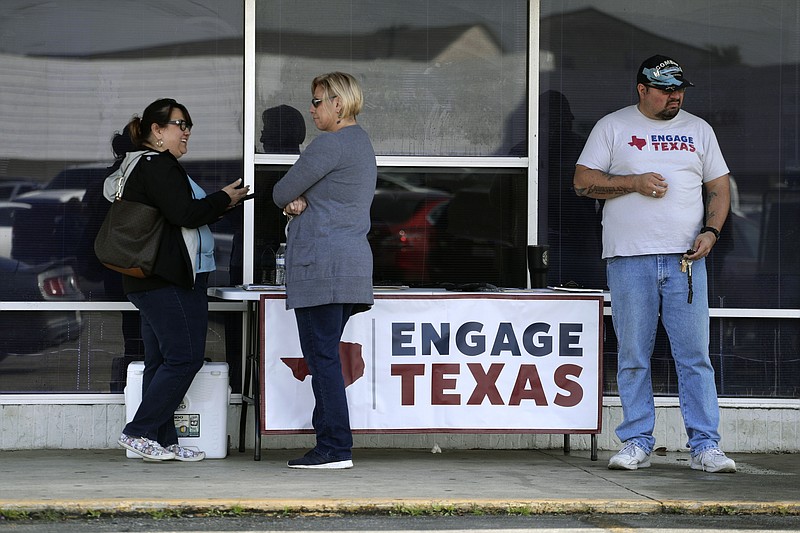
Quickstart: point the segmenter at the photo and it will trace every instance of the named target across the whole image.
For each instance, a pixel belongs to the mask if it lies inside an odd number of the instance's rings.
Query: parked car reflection
[[[102,284],[102,274],[98,273],[99,264],[94,258],[93,241],[103,217],[93,216],[92,211],[100,204],[105,205],[104,201],[96,202],[108,171],[106,163],[93,163],[67,168],[60,172],[43,189],[25,193],[18,197],[18,201],[29,204],[31,208],[15,217],[12,236],[11,257],[30,264],[37,264],[53,261],[64,261],[73,266],[90,299],[102,299],[119,296],[106,294]],[[184,166],[191,177],[207,191],[215,191],[242,175],[241,161],[229,161],[188,161]],[[226,216],[211,226],[215,236],[215,257],[218,270],[210,282],[220,285],[229,284],[229,270],[235,221]]]
[[[3,341],[0,345],[0,359],[12,354],[20,355],[38,352],[61,343],[78,339],[80,335],[83,323],[80,311],[4,311],[0,315],[0,325]],[[85,299],[79,287],[76,275],[72,267],[68,265],[53,263],[30,265],[17,260],[0,257],[0,300],[26,302],[37,301],[58,302],[81,301]]]
[[[515,208],[524,195],[516,193],[512,186],[515,181],[503,175],[479,171],[455,174],[435,172],[380,173],[371,212],[372,228],[368,236],[373,251],[375,284],[406,284],[414,286],[438,286],[442,284],[485,283],[507,286],[525,286],[525,244],[520,229],[524,227],[521,221],[523,211]]]
[[[397,176],[379,175],[371,210],[372,228],[368,236],[373,251],[374,263],[374,277],[376,284],[401,283],[416,285],[431,281],[431,269],[429,259],[432,249],[436,245],[438,218],[442,212],[441,207],[452,197],[448,193],[435,189],[418,186]]]
[[[41,188],[41,184],[35,182],[22,179],[6,178],[0,181],[0,201],[12,201],[22,194],[32,191],[37,190]]]
[[[11,256],[13,229],[16,211],[22,209],[30,209],[30,204],[15,202],[0,201],[0,257],[10,258]]]

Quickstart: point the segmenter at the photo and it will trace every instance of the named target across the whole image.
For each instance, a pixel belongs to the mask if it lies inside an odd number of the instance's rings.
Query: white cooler
[[[206,458],[226,458],[228,449],[227,414],[231,391],[229,384],[228,363],[206,362],[196,375],[185,397],[173,415],[180,445],[196,447],[206,452]],[[130,362],[127,371],[127,384],[124,390],[126,410],[126,422],[132,420],[141,402],[144,363],[140,361]],[[127,450],[127,457],[132,458],[141,457]]]

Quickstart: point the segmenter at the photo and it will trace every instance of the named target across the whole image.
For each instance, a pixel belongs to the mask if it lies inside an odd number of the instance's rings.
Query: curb
[[[57,514],[67,516],[105,515],[204,514],[309,514],[324,515],[347,514],[378,515],[507,514],[532,515],[561,514],[675,514],[698,515],[738,515],[743,514],[800,516],[800,501],[759,502],[749,501],[702,502],[679,500],[531,500],[381,499],[325,499],[311,500],[289,499],[221,499],[113,500],[93,499],[89,500],[12,500],[0,501],[0,516],[39,515]]]

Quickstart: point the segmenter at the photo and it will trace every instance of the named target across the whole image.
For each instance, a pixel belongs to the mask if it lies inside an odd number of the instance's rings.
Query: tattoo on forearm
[[[592,185],[592,186],[585,188],[576,188],[575,191],[578,196],[618,196],[633,192],[632,190],[618,186],[614,186],[604,187]]]
[[[709,191],[707,194],[706,203],[706,212],[705,219],[707,224],[715,218],[718,214],[714,207],[715,200],[717,200],[719,196],[717,192],[713,191]]]

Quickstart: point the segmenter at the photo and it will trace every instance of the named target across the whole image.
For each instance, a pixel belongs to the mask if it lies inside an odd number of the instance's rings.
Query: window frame
[[[473,157],[439,156],[376,156],[377,167],[484,168],[524,168],[528,190],[527,245],[538,244],[538,210],[529,208],[538,205],[538,166],[530,163],[538,160],[538,135],[528,134],[528,157],[490,156]],[[264,168],[271,166],[292,165],[297,159],[296,155],[266,154],[255,152],[258,114],[256,108],[256,0],[245,0],[245,48],[244,55],[245,83],[244,106],[244,182],[251,185],[251,192],[255,192],[255,167]],[[528,27],[527,94],[538,94],[539,85],[538,70],[538,55],[535,51],[538,45],[539,11],[539,0],[528,0]],[[251,201],[245,204],[244,219],[244,283],[254,283],[254,219],[255,207]],[[528,111],[527,122],[530,132],[530,125],[538,123],[538,98],[528,98]]]

